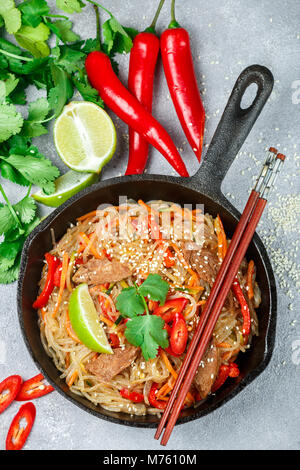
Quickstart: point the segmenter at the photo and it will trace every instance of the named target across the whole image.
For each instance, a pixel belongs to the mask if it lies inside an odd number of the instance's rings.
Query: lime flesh
[[[55,184],[56,189],[55,192],[49,195],[45,194],[42,190],[32,195],[35,200],[45,205],[52,207],[57,207],[63,203],[71,197],[76,194],[83,189],[95,183],[98,179],[98,175],[91,173],[81,173],[71,170],[56,179]]]
[[[62,113],[56,121],[54,128],[54,140],[57,151],[63,162],[72,169],[81,172],[88,172],[99,173],[104,165],[112,158],[116,148],[116,132],[115,127],[109,115],[101,108],[95,104],[90,102],[80,101],[82,102],[72,102],[65,107]]]
[[[101,324],[93,301],[89,293],[88,286],[87,284],[81,284],[73,290],[69,300],[69,315],[72,327],[78,337],[85,346],[94,351],[101,353],[114,354],[107,339],[105,332]]]

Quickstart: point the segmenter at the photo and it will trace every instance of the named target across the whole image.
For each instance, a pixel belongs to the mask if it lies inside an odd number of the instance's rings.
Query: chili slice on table
[[[39,374],[29,379],[23,383],[19,392],[16,398],[16,401],[25,401],[35,399],[50,393],[55,390],[51,385],[43,383],[45,380],[43,374]]]
[[[36,409],[33,403],[29,402],[22,405],[13,420],[11,424],[7,435],[6,442],[6,450],[18,450],[22,449],[30,433],[34,423],[36,414]],[[22,424],[25,420],[26,424],[24,428]]]
[[[45,253],[45,258],[48,266],[48,270],[45,284],[43,289],[33,304],[33,308],[37,309],[45,307],[47,304],[50,296],[54,288],[54,277],[56,269],[60,262],[58,259],[49,253]]]
[[[20,389],[23,381],[20,375],[12,375],[4,379],[0,384],[0,414],[14,401],[19,392]]]
[[[144,395],[138,392],[131,392],[126,388],[124,388],[120,390],[120,393],[123,398],[130,400],[133,402],[138,403],[144,402]]]

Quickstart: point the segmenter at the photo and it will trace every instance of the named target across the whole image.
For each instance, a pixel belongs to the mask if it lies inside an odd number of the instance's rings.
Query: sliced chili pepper
[[[182,159],[175,145],[170,136],[163,127],[123,85],[113,70],[109,57],[101,51],[95,51],[88,54],[85,64],[88,77],[92,85],[99,93],[101,97],[108,107],[116,114],[129,126],[141,135],[163,155],[178,173],[181,176],[188,177],[189,175]]]
[[[173,255],[172,254],[171,250],[168,248],[165,253],[164,260],[165,261],[163,261],[166,268],[168,268],[172,267],[175,263],[175,259]]]
[[[174,0],[172,0],[172,20],[167,30],[162,33],[160,42],[162,59],[166,78],[170,93],[176,112],[186,136],[199,162],[200,163],[203,144],[203,140],[205,120],[205,112],[198,87],[193,63],[189,35],[187,31],[179,25],[175,18],[174,7]]]
[[[0,384],[0,414],[14,401],[21,387],[23,381],[20,375],[12,375],[4,379]]]
[[[247,271],[247,282],[248,292],[247,290],[249,300],[251,300],[254,296],[254,292],[253,288],[254,280],[255,267],[254,262],[253,260],[250,260]]]
[[[240,305],[243,318],[243,323],[242,330],[243,336],[247,336],[250,334],[251,326],[251,319],[250,310],[247,302],[245,298],[241,287],[237,279],[236,277],[232,285],[232,290]]]
[[[18,450],[22,449],[30,433],[34,423],[36,414],[36,409],[33,403],[29,402],[20,407],[18,412],[14,418],[9,429],[6,440],[6,450]],[[26,420],[26,427],[19,426]]]
[[[128,83],[128,89],[133,94],[150,114],[152,110],[154,76],[159,52],[160,45],[159,40],[155,32],[155,28],[157,19],[164,2],[163,0],[160,3],[154,19],[150,27],[136,36],[133,41],[133,46],[130,53],[130,57]],[[129,127],[129,156],[127,169],[125,175],[135,174],[142,174],[145,168],[148,156],[149,146],[148,142],[139,134]]]
[[[57,267],[59,263],[59,260],[55,257],[48,253],[46,253],[45,256],[46,261],[48,265],[48,270],[46,280],[44,287],[42,291],[36,300],[33,304],[33,308],[37,309],[45,307],[47,304],[54,287],[54,275]]]
[[[62,270],[62,262],[60,262],[57,267],[55,271],[53,280],[54,284],[54,286],[59,287],[60,287],[60,283]]]
[[[157,383],[153,383],[149,393],[148,399],[151,406],[158,409],[164,409],[166,406],[167,402],[162,400],[158,400],[156,397],[157,392],[158,388],[158,384]]]
[[[41,374],[39,374],[29,379],[23,383],[19,392],[16,398],[16,401],[25,401],[30,400],[41,397],[55,390],[51,385],[44,383],[44,376]]]
[[[138,403],[144,402],[144,398],[143,394],[136,392],[131,392],[126,388],[124,388],[120,390],[120,393],[123,398],[130,400],[133,402]]]
[[[113,348],[118,348],[120,344],[118,335],[114,333],[111,333],[110,336],[110,341]]]
[[[231,364],[222,364],[220,367],[218,375],[213,385],[212,390],[213,394],[216,391],[224,384],[228,377],[236,377],[240,374],[237,364],[233,363],[229,363]]]
[[[173,323],[170,338],[170,345],[173,352],[177,355],[181,355],[185,350],[187,342],[188,336],[188,332],[186,322],[181,314],[176,313]]]
[[[167,301],[163,306],[159,306],[154,312],[155,315],[161,316],[166,323],[173,321],[175,314],[180,313],[182,312],[188,301],[186,298],[177,298]]]
[[[76,267],[78,265],[82,265],[83,263],[83,257],[78,257],[75,259],[75,263]]]

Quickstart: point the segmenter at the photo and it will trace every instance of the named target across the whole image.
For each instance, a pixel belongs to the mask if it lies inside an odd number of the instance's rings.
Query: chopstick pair
[[[261,172],[251,193],[237,226],[208,298],[178,375],[176,382],[161,419],[154,438],[159,439],[165,425],[166,427],[161,441],[161,445],[167,444],[195,375],[209,342],[219,315],[240,265],[244,257],[266,205],[269,193],[273,186],[285,159],[285,155],[278,153],[275,148],[270,148],[268,155]]]

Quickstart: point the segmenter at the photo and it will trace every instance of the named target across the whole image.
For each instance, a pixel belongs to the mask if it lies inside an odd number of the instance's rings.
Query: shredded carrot
[[[85,244],[85,248],[89,248],[88,249],[96,259],[102,259],[103,256],[100,255],[97,250],[93,245],[93,240],[90,240],[88,236],[83,232],[81,232],[80,231],[79,236],[84,244]]]
[[[177,373],[172,366],[166,354],[163,350],[161,350],[160,354],[167,368],[175,380],[177,379],[178,375]],[[188,400],[194,402],[194,398],[190,392],[188,392],[187,395],[186,400]],[[173,387],[172,388],[173,390]]]
[[[197,306],[200,306],[205,304],[206,302],[206,300],[199,300],[201,301],[197,302]]]
[[[74,382],[78,376],[78,372],[76,369],[73,374],[71,376],[68,382],[67,383],[68,387],[72,387],[71,386]]]
[[[67,271],[68,271],[69,259],[68,255],[65,251],[63,255],[62,266],[61,277],[60,282],[60,286],[57,300],[56,305],[52,314],[52,317],[55,317],[58,311],[59,307],[61,303],[63,292],[65,288]]]
[[[172,389],[172,387],[170,387],[168,383],[166,383],[158,390],[157,394],[157,398],[159,398],[163,397],[169,393]]]
[[[110,327],[114,326],[114,323],[110,320],[101,314],[100,315],[99,317],[101,321],[102,321]]]
[[[66,368],[68,368],[70,364],[70,352],[68,352],[66,353],[65,362]]]
[[[247,284],[248,290],[247,288],[248,298],[251,300],[254,296],[253,284],[254,266],[254,261],[252,260],[251,259],[248,265],[247,276]]]
[[[158,215],[159,215],[159,212],[158,212],[153,209],[142,200],[140,199],[139,198],[138,203],[139,205],[146,209],[149,214]]]
[[[218,256],[220,260],[223,260],[226,254],[227,250],[227,240],[223,225],[220,217],[218,213],[216,220],[215,218],[214,225],[215,229],[218,239]]]
[[[97,215],[98,211],[99,210],[95,210],[93,211],[92,211],[78,218],[77,217],[77,221],[82,221],[86,220],[86,219]]]
[[[174,249],[177,254],[180,261],[186,268],[187,270],[190,274],[198,279],[198,274],[190,268],[183,255],[179,247],[176,243],[171,243],[172,248]]]
[[[72,327],[69,316],[69,315],[68,311],[66,315],[65,327],[68,334],[74,341],[79,343],[82,344],[82,343],[77,336]]]
[[[222,348],[231,348],[231,345],[229,343],[225,342],[220,342],[222,343],[217,344],[217,347]]]

